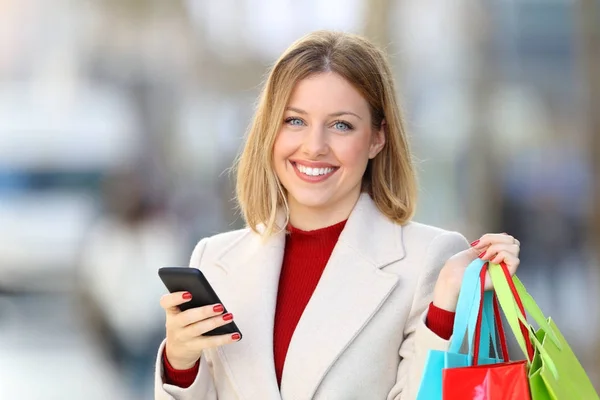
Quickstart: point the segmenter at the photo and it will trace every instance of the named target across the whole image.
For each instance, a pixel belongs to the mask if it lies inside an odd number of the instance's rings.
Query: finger
[[[228,324],[233,321],[233,315],[230,313],[226,314],[208,318],[185,327],[182,333],[182,337],[192,339],[203,335],[208,332],[212,331],[214,329]]]
[[[483,260],[487,261],[491,261],[493,257],[494,257],[501,252],[506,252],[518,256],[520,251],[520,247],[515,244],[510,244],[500,243],[491,245],[481,253],[479,257]]]
[[[178,306],[187,302],[191,301],[191,294],[188,292],[175,292],[163,295],[160,300],[160,306],[168,312],[176,314],[180,312]]]
[[[203,320],[222,314],[224,311],[224,307],[220,304],[215,304],[206,306],[189,309],[185,311],[180,313],[173,318],[173,323],[175,326],[184,327],[191,325]]]
[[[504,261],[506,265],[511,276],[515,274],[520,263],[520,259],[512,254],[504,252],[499,253],[491,262],[495,264],[498,264]],[[485,289],[489,290],[493,288],[493,285],[490,273],[486,271]]]
[[[520,259],[515,255],[505,251],[502,251],[496,255],[491,261],[491,262],[495,264],[499,264],[500,262],[504,262],[507,266],[512,276],[515,273],[520,263]]]
[[[499,243],[512,244],[516,244],[515,240],[516,240],[513,236],[505,234],[495,234],[489,233],[484,235],[477,241],[472,244],[475,249],[484,249],[489,246],[493,244]]]
[[[232,334],[228,334],[213,336],[204,336],[196,338],[192,343],[192,346],[200,349],[213,348],[237,342],[241,339],[241,335],[238,333],[234,333]]]
[[[517,238],[513,237],[514,243],[515,244],[519,246],[520,248],[520,242]],[[507,235],[509,234],[505,232],[505,233],[502,234]]]

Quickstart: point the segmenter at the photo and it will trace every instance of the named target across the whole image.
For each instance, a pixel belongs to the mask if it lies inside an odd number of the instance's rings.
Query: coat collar
[[[378,210],[376,205],[368,193],[362,193],[349,217],[345,227],[338,240],[338,245],[342,243],[350,248],[376,268],[382,268],[405,257],[404,244],[402,238],[402,227],[392,222]],[[239,262],[240,254],[245,254],[250,258],[267,248],[275,248],[283,251],[285,244],[285,231],[281,231],[262,243],[258,235],[250,234],[251,240],[246,236],[226,247],[217,259],[218,265],[227,271],[232,271],[239,267],[244,268]],[[286,218],[283,214],[279,214],[277,221],[280,226],[284,226]],[[259,226],[259,233],[264,227]]]
[[[319,282],[297,326],[288,349],[281,385],[282,398],[311,398],[329,370],[353,339],[364,327],[396,286],[398,275],[384,272],[379,269],[404,258],[405,253],[402,238],[402,228],[382,215],[368,194],[361,194],[342,232]],[[237,387],[241,399],[279,399],[273,359],[273,324],[279,278],[285,243],[285,233],[280,232],[264,243],[255,233],[250,233],[226,248],[216,262],[228,274],[223,283],[229,296],[227,306],[236,316],[236,322],[244,336],[241,342],[219,348],[218,352],[226,365],[226,370]]]

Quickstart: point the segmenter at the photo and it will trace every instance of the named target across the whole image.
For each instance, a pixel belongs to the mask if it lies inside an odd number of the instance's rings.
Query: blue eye
[[[294,117],[290,117],[286,119],[285,118],[285,123],[287,123],[289,125],[296,126],[300,126],[304,125],[304,123],[301,119]]]
[[[334,126],[335,129],[342,131],[349,131],[353,129],[352,125],[349,124],[349,123],[342,121],[336,121],[333,126]]]

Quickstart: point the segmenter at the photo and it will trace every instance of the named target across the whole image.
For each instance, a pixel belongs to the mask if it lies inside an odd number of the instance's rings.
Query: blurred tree
[[[597,251],[596,257],[600,261],[600,133],[600,114],[598,110],[600,103],[600,3],[596,0],[582,0],[580,4],[581,18],[581,49],[584,62],[583,86],[587,111],[586,115],[587,119],[588,139],[590,158],[592,162],[592,173],[595,178],[593,182],[592,216],[593,220],[592,225],[593,248]]]
[[[580,36],[581,44],[580,49],[584,61],[583,66],[584,72],[582,86],[585,97],[584,102],[587,106],[585,115],[587,120],[585,125],[588,131],[588,142],[589,156],[592,163],[592,202],[592,211],[591,236],[592,242],[590,247],[595,251],[595,261],[600,262],[600,113],[598,108],[600,104],[600,3],[596,0],[581,0],[580,5],[580,12],[579,16],[581,24]],[[595,381],[596,387],[600,387],[600,374],[597,367],[600,362],[600,342],[597,346],[595,365]]]
[[[389,40],[389,34],[390,30],[389,21],[391,14],[392,0],[366,0],[365,3],[367,11],[364,23],[364,30],[363,34],[377,45],[384,49],[388,48]]]
[[[499,180],[500,166],[507,161],[493,158],[498,155],[493,151],[492,134],[489,119],[492,97],[497,89],[498,84],[493,78],[499,75],[491,50],[494,32],[492,23],[489,19],[489,5],[484,2],[478,1],[464,3],[464,11],[469,16],[465,30],[470,52],[473,57],[472,64],[473,79],[468,86],[472,115],[472,122],[468,134],[469,140],[465,155],[469,168],[461,171],[466,182],[471,182],[466,187],[470,193],[466,193],[464,208],[468,213],[470,224],[466,228],[464,234],[474,238],[499,226],[500,211],[499,202],[501,189],[498,184]]]

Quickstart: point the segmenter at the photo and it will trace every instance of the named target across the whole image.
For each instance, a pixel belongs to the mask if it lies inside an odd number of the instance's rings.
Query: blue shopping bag
[[[482,299],[481,292],[480,274],[487,263],[478,258],[469,265],[465,271],[457,305],[456,314],[453,329],[453,333],[448,351],[430,350],[425,365],[418,393],[417,400],[442,400],[442,371],[446,368],[464,367],[472,365],[473,343],[478,313],[482,313],[481,335],[479,345],[480,349],[489,349],[491,344],[496,354],[493,358],[486,357],[487,351],[479,351],[478,364],[485,365],[501,363],[509,359],[504,341],[502,348],[503,358],[499,358],[496,343],[496,323],[500,324],[499,314],[497,308],[495,313],[494,307],[495,297],[494,292],[486,292]],[[468,353],[459,353],[466,333]]]

